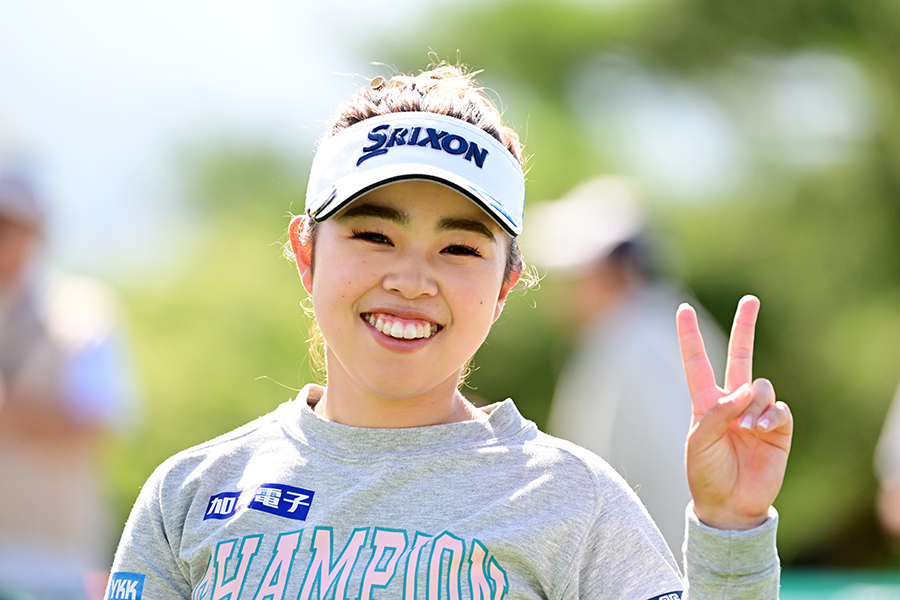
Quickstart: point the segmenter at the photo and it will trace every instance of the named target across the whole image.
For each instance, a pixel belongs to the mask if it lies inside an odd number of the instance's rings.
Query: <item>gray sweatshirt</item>
[[[723,532],[704,527],[689,512],[686,551],[688,591],[669,549],[635,494],[603,460],[580,447],[544,434],[522,416],[510,399],[486,408],[489,420],[405,429],[374,429],[349,427],[321,419],[309,407],[321,394],[321,388],[306,386],[296,400],[284,403],[275,411],[225,435],[175,455],[158,467],[141,491],[123,532],[106,598],[219,600],[394,599],[412,600],[591,599],[665,600],[684,599],[774,599],[778,597],[779,567],[775,545],[776,515],[751,532]]]

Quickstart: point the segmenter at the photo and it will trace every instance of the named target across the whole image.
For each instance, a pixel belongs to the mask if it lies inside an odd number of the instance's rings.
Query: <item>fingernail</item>
[[[747,429],[749,430],[753,424],[753,419],[752,415],[745,415],[741,420],[739,424],[740,428]]]
[[[768,418],[764,418],[759,421],[758,426],[760,429],[764,430],[768,430],[771,426],[771,422]]]

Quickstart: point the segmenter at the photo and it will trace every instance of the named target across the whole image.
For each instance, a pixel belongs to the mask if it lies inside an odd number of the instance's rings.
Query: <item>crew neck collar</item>
[[[445,424],[406,428],[369,428],[349,426],[329,421],[314,412],[313,407],[324,391],[321,386],[311,384],[304,387],[294,400],[283,405],[285,426],[292,435],[306,442],[321,452],[360,460],[425,455],[457,448],[489,448],[508,438],[520,435],[529,429],[534,428],[534,424],[524,418],[510,399],[481,408],[488,416],[488,420],[476,420]]]

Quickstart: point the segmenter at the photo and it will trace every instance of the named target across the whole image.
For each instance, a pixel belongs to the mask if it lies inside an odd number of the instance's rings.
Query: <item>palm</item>
[[[686,305],[676,315],[685,371],[692,398],[693,417],[687,445],[687,469],[696,515],[709,525],[727,529],[742,529],[754,526],[763,521],[782,484],[791,440],[792,420],[785,404],[776,401],[771,384],[763,379],[752,381],[753,337],[760,302],[749,295],[739,303],[730,339],[724,387],[718,386],[701,338],[695,312]]]

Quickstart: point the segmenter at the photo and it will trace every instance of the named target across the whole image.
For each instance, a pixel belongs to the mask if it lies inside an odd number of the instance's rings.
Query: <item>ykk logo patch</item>
[[[125,572],[118,572],[111,575],[108,587],[108,594],[105,600],[141,600],[142,595],[142,591],[145,575],[141,574]]]

